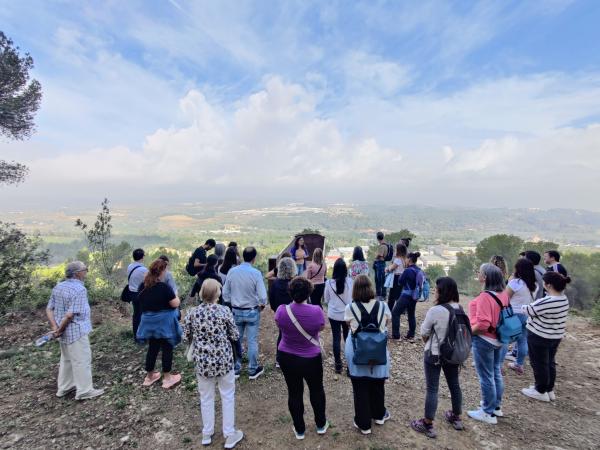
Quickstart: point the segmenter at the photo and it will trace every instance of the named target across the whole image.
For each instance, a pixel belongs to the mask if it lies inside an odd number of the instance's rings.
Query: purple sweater
[[[321,352],[320,348],[309,341],[298,331],[288,315],[286,309],[286,305],[282,305],[278,307],[275,316],[275,320],[281,331],[282,338],[277,350],[298,356],[308,358],[317,357]],[[302,304],[292,302],[291,307],[293,313],[299,323],[306,332],[318,341],[319,337],[319,331],[325,323],[324,312],[318,305]]]

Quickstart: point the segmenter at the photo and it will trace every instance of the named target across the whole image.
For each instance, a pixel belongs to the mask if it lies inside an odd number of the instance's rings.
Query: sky
[[[600,2],[595,0],[465,1],[188,1],[181,0],[69,1],[0,0],[0,29],[36,61],[32,75],[42,83],[43,97],[34,137],[22,142],[0,140],[0,158],[26,163],[31,169],[25,184],[0,189],[0,207],[96,205],[106,196],[114,203],[217,202],[223,200],[324,203],[419,204],[435,206],[577,208],[600,210],[600,99]]]

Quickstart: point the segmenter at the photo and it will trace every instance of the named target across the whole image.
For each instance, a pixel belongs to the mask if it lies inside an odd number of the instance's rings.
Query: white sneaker
[[[372,434],[371,433],[371,429],[366,430],[360,429],[356,423],[354,421],[353,423],[354,427],[358,429],[364,435]]]
[[[556,400],[556,396],[554,392],[555,391],[551,391],[547,392],[550,401],[554,401]]]
[[[326,421],[325,425],[321,428],[317,428],[317,434],[322,435],[324,435],[327,431],[330,425],[329,421]]]
[[[499,407],[495,408],[495,409],[493,414],[498,417],[504,417],[504,415],[502,409]],[[482,401],[480,401],[480,405],[482,409],[483,408],[484,402]]]
[[[505,360],[514,362],[516,361],[516,357],[509,352],[509,353],[506,354],[505,359]]]
[[[534,388],[525,388],[520,392],[526,396],[527,396],[534,399],[545,402],[549,402],[550,401],[549,394],[547,393],[540,393]]]
[[[386,410],[386,411],[383,418],[381,419],[377,419],[376,418],[375,423],[379,425],[384,425],[385,422],[391,418],[391,417],[390,413]]]
[[[92,390],[79,396],[74,397],[77,400],[86,400],[94,398],[100,396],[104,394],[104,389],[92,389]]]
[[[488,424],[492,424],[496,425],[497,423],[497,418],[487,413],[481,409],[477,409],[479,410],[467,411],[468,416],[475,420],[477,420]]]
[[[212,442],[212,434],[202,434],[202,439],[201,443],[206,446],[211,444]]]
[[[244,435],[242,431],[238,430],[236,430],[236,431],[228,436],[227,436],[224,447],[226,449],[231,449],[233,448],[243,439]]]
[[[292,427],[294,434],[297,440],[303,440],[305,437],[305,433],[298,433],[295,428],[296,427]]]

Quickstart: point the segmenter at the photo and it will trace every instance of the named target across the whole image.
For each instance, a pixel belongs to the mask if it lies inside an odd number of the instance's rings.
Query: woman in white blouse
[[[333,269],[332,278],[325,283],[325,291],[324,296],[325,302],[328,306],[328,318],[331,326],[332,334],[332,343],[335,362],[335,372],[339,374],[342,373],[341,347],[340,343],[342,334],[345,342],[348,335],[348,325],[344,319],[345,308],[352,302],[352,296],[353,280],[348,275],[348,270],[345,262],[342,258],[338,258],[334,264]]]

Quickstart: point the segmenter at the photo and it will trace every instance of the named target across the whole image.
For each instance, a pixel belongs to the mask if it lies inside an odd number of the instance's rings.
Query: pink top
[[[479,330],[488,330],[479,335],[495,341],[497,338],[495,330],[499,317],[500,309],[494,298],[485,292],[481,292],[479,296],[472,300],[469,304],[469,315],[471,328],[478,324]],[[508,306],[509,302],[508,294],[506,292],[496,293],[495,294],[502,303],[503,305]]]
[[[325,276],[327,272],[327,267],[325,263],[321,265],[311,262],[308,266],[306,271],[304,272],[303,276],[310,280],[314,284],[321,284],[325,283]]]

